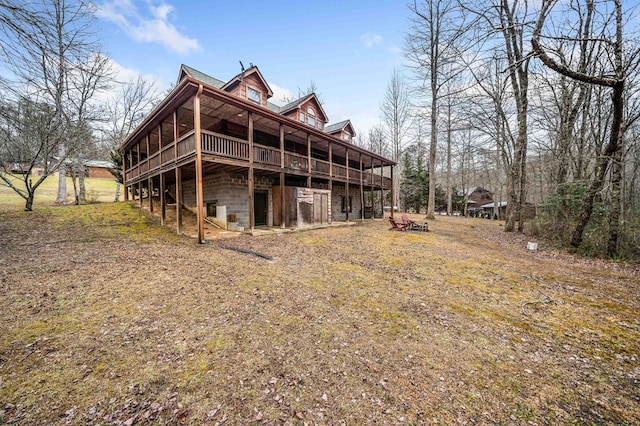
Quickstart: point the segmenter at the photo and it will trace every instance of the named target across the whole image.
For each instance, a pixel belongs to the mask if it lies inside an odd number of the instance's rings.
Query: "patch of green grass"
[[[85,184],[87,196],[87,200],[91,202],[113,202],[115,197],[116,183],[115,179],[85,178]],[[34,203],[34,208],[39,208],[52,205],[57,200],[58,180],[57,174],[46,178],[36,189]],[[24,208],[25,200],[12,189],[2,182],[0,182],[0,210],[11,210]],[[71,178],[66,178],[67,190],[67,196],[66,203],[70,204],[75,203],[73,185]],[[15,185],[19,188],[23,189],[24,183],[14,177]],[[123,189],[121,186],[121,199],[123,199]],[[39,177],[32,178],[35,182]]]

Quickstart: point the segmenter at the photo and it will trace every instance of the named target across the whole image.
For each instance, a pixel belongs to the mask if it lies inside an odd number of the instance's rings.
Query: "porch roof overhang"
[[[372,166],[375,159],[375,166],[393,166],[397,163],[384,157],[352,144],[343,141],[337,137],[330,135],[323,131],[314,128],[261,106],[243,99],[186,75],[166,97],[136,128],[133,132],[128,135],[118,150],[122,152],[129,148],[141,137],[147,133],[192,96],[196,95],[200,86],[203,86],[203,96],[208,96],[237,108],[252,112],[275,122],[283,124],[297,131],[307,133],[315,138],[324,140],[349,152],[360,154],[371,159],[368,163]]]

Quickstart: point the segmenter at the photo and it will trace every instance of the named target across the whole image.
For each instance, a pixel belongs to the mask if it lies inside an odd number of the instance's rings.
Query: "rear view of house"
[[[355,133],[349,120],[331,125],[316,95],[312,93],[281,107],[267,101],[274,94],[257,67],[253,66],[225,82],[183,65],[175,88],[126,139],[120,149],[123,159],[125,198],[141,198],[146,193],[153,209],[153,194],[157,194],[164,223],[167,198],[175,200],[177,228],[180,233],[182,205],[196,211],[199,240],[204,241],[204,222],[206,215],[223,222],[232,217],[242,227],[253,231],[255,227],[307,227],[364,218],[364,211],[382,210],[386,191],[392,191],[394,162],[352,144]]]

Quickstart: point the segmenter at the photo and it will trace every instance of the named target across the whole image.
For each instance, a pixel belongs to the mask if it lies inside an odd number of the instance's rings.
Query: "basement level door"
[[[267,225],[267,212],[268,192],[254,192],[254,208],[255,226],[263,226]]]
[[[313,203],[314,223],[316,224],[328,224],[328,194],[314,193],[314,205]]]

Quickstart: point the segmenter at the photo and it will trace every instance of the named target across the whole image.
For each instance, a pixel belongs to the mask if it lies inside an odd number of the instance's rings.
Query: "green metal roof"
[[[190,76],[202,82],[217,88],[220,88],[226,84],[226,83],[220,80],[210,76],[197,70],[193,68],[183,64],[182,67]]]

